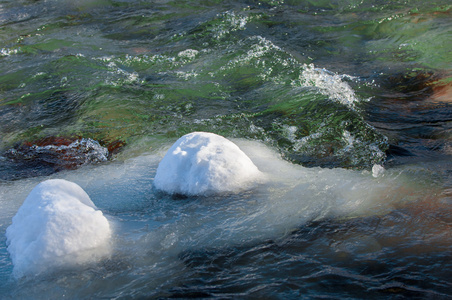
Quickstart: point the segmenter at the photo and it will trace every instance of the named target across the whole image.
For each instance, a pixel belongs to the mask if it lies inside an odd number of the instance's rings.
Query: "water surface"
[[[451,248],[452,197],[451,90],[451,5],[446,1],[393,1],[389,3],[378,1],[78,1],[2,1],[0,7],[0,227],[3,234],[26,196],[37,183],[48,178],[64,178],[79,183],[115,226],[115,252],[111,259],[75,270],[59,270],[35,277],[14,279],[4,233],[0,239],[0,292],[6,298],[130,298],[210,297],[225,298],[374,298],[424,298],[447,299],[452,297]],[[166,149],[181,136],[193,131],[213,132],[234,140],[272,180],[255,189],[237,194],[177,199],[156,191],[152,185],[155,170]],[[74,166],[54,161],[62,156],[42,151],[43,142],[83,139],[105,147],[124,146],[101,159],[90,159]],[[385,167],[383,174],[371,174],[375,164]]]

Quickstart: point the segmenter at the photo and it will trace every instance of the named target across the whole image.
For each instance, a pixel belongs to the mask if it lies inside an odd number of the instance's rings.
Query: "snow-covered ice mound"
[[[16,277],[32,274],[37,274],[55,268],[65,268],[92,262],[110,255],[110,239],[112,234],[109,222],[100,210],[98,210],[85,191],[75,183],[60,179],[52,179],[40,183],[30,193],[12,220],[12,224],[7,228],[6,233],[8,248],[14,267],[13,272]]]
[[[202,195],[226,192],[236,192],[247,188],[262,179],[263,175],[247,155],[234,143],[223,137],[212,133],[200,132],[193,132],[182,137],[173,144],[160,163],[157,169],[154,182],[154,186],[158,189],[172,194],[195,195]]]

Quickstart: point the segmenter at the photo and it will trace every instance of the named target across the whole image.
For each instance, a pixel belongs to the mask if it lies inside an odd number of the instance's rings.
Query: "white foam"
[[[178,57],[184,58],[185,59],[192,60],[197,56],[199,52],[198,50],[191,49],[187,49],[178,53]]]
[[[36,186],[28,196],[13,218],[12,223],[6,230],[8,249],[14,266],[13,273],[16,277],[32,274],[38,274],[52,269],[69,267],[96,261],[109,255],[110,249],[111,228],[109,223],[100,210],[98,210],[84,190],[76,184],[62,179],[54,179],[44,181]]]
[[[173,194],[196,195],[201,195],[228,192],[236,192],[247,188],[252,184],[257,182],[262,178],[262,174],[250,159],[237,145],[223,137],[212,133],[200,132],[194,132],[181,137],[169,150],[158,166],[154,182],[154,186],[158,189]]]
[[[220,39],[229,33],[240,30],[244,30],[248,21],[248,17],[241,15],[237,15],[232,11],[228,11],[217,15],[217,18],[222,21],[211,29],[213,31],[215,39]]]
[[[13,54],[17,54],[20,50],[20,47],[19,49],[15,49],[1,48],[0,51],[0,57],[5,56],[9,56]]]
[[[329,97],[333,100],[352,108],[354,108],[355,104],[359,101],[354,91],[344,79],[354,79],[354,77],[349,75],[339,75],[331,72],[325,69],[317,68],[312,64],[308,65],[305,65],[300,77],[300,82],[302,86],[309,87],[313,87],[318,88],[319,92]]]

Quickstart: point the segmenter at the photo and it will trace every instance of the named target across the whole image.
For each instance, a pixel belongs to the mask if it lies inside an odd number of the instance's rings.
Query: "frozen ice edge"
[[[335,217],[349,215],[375,214],[374,207],[382,212],[380,195],[387,192],[388,184],[379,179],[377,183],[369,174],[349,170],[313,168],[309,169],[283,161],[277,153],[258,142],[239,140],[233,140],[266,177],[266,181],[253,187],[251,191],[233,195],[212,193],[203,198],[193,197],[181,203],[169,197],[162,197],[152,187],[152,179],[163,154],[153,154],[130,159],[122,164],[118,162],[101,166],[91,167],[60,174],[67,180],[79,183],[90,195],[101,209],[106,212],[108,219],[118,223],[112,235],[115,245],[112,252],[123,253],[123,259],[130,260],[149,259],[149,252],[156,261],[177,259],[177,254],[190,249],[200,249],[232,246],[238,244],[254,243],[264,239],[281,238],[294,229],[311,220],[316,220],[331,216]],[[146,225],[142,228],[136,228],[130,233],[131,222],[117,219],[108,214],[120,215],[131,211],[145,211],[138,223]],[[8,195],[22,194],[13,191],[21,188],[18,183]],[[126,255],[132,251],[136,257],[131,258]]]

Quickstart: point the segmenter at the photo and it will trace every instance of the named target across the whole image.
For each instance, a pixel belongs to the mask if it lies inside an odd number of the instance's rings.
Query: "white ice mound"
[[[92,262],[110,255],[110,240],[112,232],[108,221],[101,211],[97,209],[85,191],[75,183],[60,179],[54,179],[42,182],[35,187],[28,196],[12,220],[12,224],[7,228],[6,233],[8,249],[13,263],[13,273],[17,278],[30,274],[38,274],[50,269],[71,267]]]
[[[172,194],[195,195],[202,195],[226,192],[235,192],[245,189],[262,179],[263,174],[258,169],[251,160],[236,144],[221,136],[212,133],[200,132],[193,132],[182,137],[170,148],[160,163],[157,169],[154,182],[154,186],[158,189]]]
[[[385,170],[383,166],[375,164],[374,166],[373,164],[372,171],[372,176],[376,178],[382,176],[384,174]]]

